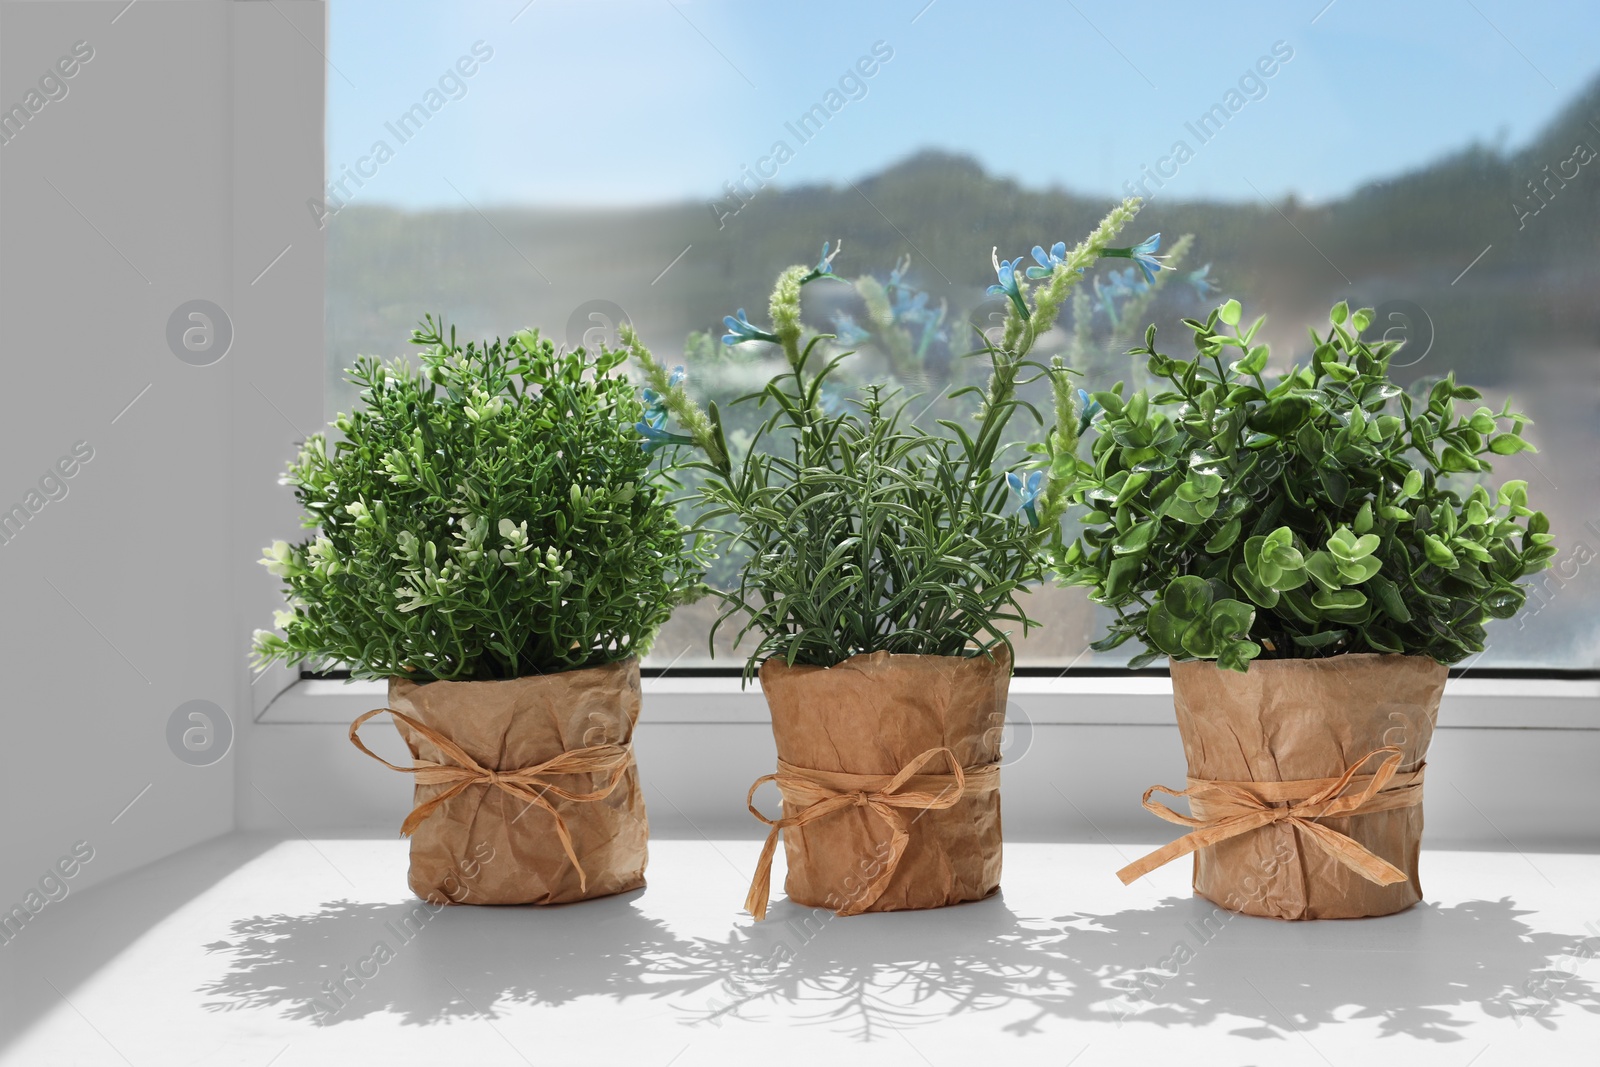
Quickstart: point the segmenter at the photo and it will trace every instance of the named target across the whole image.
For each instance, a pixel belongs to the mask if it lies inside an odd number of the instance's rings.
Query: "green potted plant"
[[[315,535],[298,543],[275,542],[262,561],[284,582],[289,604],[276,618],[278,632],[257,631],[258,661],[310,662],[389,682],[389,707],[363,716],[351,726],[351,741],[365,720],[387,709],[413,754],[416,780],[416,807],[401,828],[412,839],[410,885],[425,900],[479,903],[554,903],[625,891],[643,885],[648,827],[630,744],[640,705],[638,660],[676,604],[695,593],[702,570],[702,545],[677,522],[659,466],[640,448],[634,425],[644,414],[617,352],[561,351],[535,331],[463,346],[430,317],[413,335],[421,365],[362,357],[350,373],[363,407],[336,420],[337,440],[311,436],[286,473]]]
[[[1267,382],[1270,349],[1255,341],[1262,319],[1241,330],[1241,307],[1231,299],[1202,321],[1190,320],[1196,355],[1184,360],[1157,352],[1153,325],[1138,350],[1161,389],[1101,392],[1092,468],[1075,495],[1088,509],[1079,539],[1054,551],[1057,573],[1117,613],[1099,650],[1136,639],[1146,646],[1132,665],[1170,658],[1176,714],[1190,768],[1188,789],[1147,791],[1145,807],[1193,832],[1119,873],[1124,881],[1194,850],[1196,892],[1234,911],[1292,919],[1385,915],[1417,903],[1423,767],[1449,665],[1485,648],[1487,620],[1514,616],[1525,600],[1517,580],[1544,567],[1555,552],[1545,515],[1529,508],[1525,482],[1486,485],[1492,458],[1531,450],[1520,413],[1477,405],[1481,395],[1448,375],[1413,396],[1389,378],[1397,342],[1363,342],[1372,312],[1334,305],[1326,334],[1311,331],[1312,358]],[[1181,816],[1150,798],[1158,791],[1188,798],[1192,815]]]
[[[1128,258],[1153,276],[1158,236],[1134,248],[1109,247],[1139,206],[1134,199],[1116,207],[1077,248],[1034,249],[1035,268],[995,260],[997,294],[1007,306],[1003,327],[975,353],[992,366],[987,385],[955,389],[947,399],[975,398],[977,410],[968,420],[940,419],[932,431],[906,412],[911,399],[875,384],[842,401],[826,387],[851,350],[833,334],[809,331],[802,321],[802,290],[835,278],[827,245],[820,263],[783,270],[770,297],[767,327],[729,315],[724,343],[778,356],[780,369],[749,401],[769,413],[736,459],[716,405],[703,410],[630,331],[622,335],[657,399],[646,435],[652,443],[698,449],[704,523],[728,522],[746,557],[721,617],[754,638],[745,677],[759,670],[780,759],[774,779],[782,794],[785,815],[775,820],[750,810],[771,828],[746,905],[758,919],[766,913],[772,855],[784,830],[790,900],[844,914],[937,906],[985,897],[998,887],[1001,863],[998,750],[1012,660],[1008,625],[1031,625],[1017,596],[1042,576],[1040,548],[1064,512],[1079,463],[1075,451],[1082,412],[1062,361],[1029,358],[1084,272],[1102,257]],[[1019,409],[1018,382],[1041,374],[1053,389],[1054,411],[1030,452],[1010,452],[1004,436]]]

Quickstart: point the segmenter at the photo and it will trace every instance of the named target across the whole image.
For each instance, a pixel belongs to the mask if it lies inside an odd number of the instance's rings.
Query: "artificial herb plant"
[[[643,412],[617,352],[560,351],[536,331],[520,331],[507,340],[461,345],[429,316],[410,340],[420,348],[420,367],[363,356],[350,373],[364,406],[336,419],[337,442],[313,434],[285,475],[317,535],[297,544],[276,541],[261,561],[284,582],[290,606],[276,615],[280,633],[257,631],[258,661],[315,662],[349,669],[354,677],[493,680],[595,666],[643,654],[675,606],[698,592],[704,547],[679,524],[663,477],[640,447],[633,426]]]
[[[1163,267],[1155,255],[1160,235],[1130,249],[1109,246],[1140,206],[1135,198],[1115,207],[1077,247],[1034,248],[1035,267],[994,259],[997,281],[989,290],[1009,305],[998,340],[978,335],[974,355],[992,366],[987,385],[954,389],[947,399],[975,398],[977,410],[970,422],[939,418],[934,432],[906,413],[915,398],[870,383],[841,404],[823,389],[852,351],[837,351],[837,334],[808,331],[802,320],[801,293],[808,284],[838,282],[826,244],[816,266],[793,266],[780,273],[769,303],[769,327],[752,323],[743,310],[727,318],[725,343],[780,351],[784,369],[745,401],[770,410],[739,459],[733,457],[716,404],[703,410],[630,329],[622,337],[649,384],[650,413],[640,427],[646,448],[690,446],[700,451],[702,522],[732,519],[732,539],[746,558],[717,625],[741,617],[739,636],[757,635],[745,669],[748,677],[767,656],[826,667],[868,652],[954,656],[977,654],[1010,641],[1006,623],[1032,626],[1017,596],[1042,577],[1040,549],[1065,512],[1079,468],[1076,447],[1087,412],[1062,361],[1029,358],[1037,340],[1050,331],[1066,299],[1085,271],[1103,257],[1131,259],[1148,278]],[[1043,440],[1015,453],[1004,438],[1011,418],[1026,409],[1044,426]],[[1048,420],[1017,397],[1019,385],[1041,374],[1051,384],[1055,409]],[[683,432],[665,429],[671,417]]]
[[[1137,353],[1165,388],[1123,396],[1122,384],[1093,396],[1104,407],[1093,448],[1093,472],[1082,480],[1075,496],[1089,507],[1081,537],[1054,553],[1061,579],[1090,588],[1091,599],[1116,611],[1108,636],[1092,647],[1106,651],[1134,638],[1147,646],[1133,667],[1161,656],[1209,660],[1242,672],[1255,657],[1317,657],[1348,652],[1404,653],[1452,664],[1485,647],[1485,621],[1515,615],[1526,598],[1517,580],[1544,567],[1555,553],[1545,515],[1529,508],[1525,481],[1508,481],[1493,495],[1484,483],[1492,457],[1536,450],[1522,435],[1528,419],[1510,408],[1457,410],[1482,396],[1448,375],[1415,398],[1389,379],[1389,365],[1401,342],[1363,342],[1372,313],[1336,304],[1325,336],[1311,329],[1312,360],[1267,384],[1268,346],[1253,343],[1263,319],[1240,330],[1241,305],[1230,299],[1203,321],[1184,320],[1194,335],[1195,359],[1177,359],[1157,352],[1153,325]]]

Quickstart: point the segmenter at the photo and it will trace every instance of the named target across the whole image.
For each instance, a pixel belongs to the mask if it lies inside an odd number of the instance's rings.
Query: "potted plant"
[[[676,604],[695,592],[702,571],[699,538],[687,536],[633,426],[644,414],[615,352],[560,351],[535,331],[463,346],[430,317],[413,335],[421,366],[362,357],[351,372],[364,406],[336,420],[337,441],[312,435],[286,473],[315,535],[296,544],[278,540],[262,560],[284,583],[289,606],[276,617],[279,632],[257,631],[257,659],[348,668],[352,677],[388,679],[389,707],[362,716],[350,728],[351,741],[365,720],[387,709],[412,752],[416,779],[416,805],[401,830],[412,839],[410,886],[433,902],[554,903],[626,891],[643,885],[648,827],[630,744],[640,705],[638,660]]]
[[[1193,832],[1120,872],[1125,881],[1194,850],[1196,892],[1234,911],[1292,919],[1380,915],[1402,910],[1421,899],[1417,868],[1424,761],[1449,665],[1485,648],[1487,620],[1514,616],[1525,600],[1517,579],[1544,567],[1555,552],[1545,515],[1529,508],[1525,482],[1511,480],[1492,492],[1485,483],[1492,457],[1532,451],[1520,413],[1477,405],[1480,393],[1446,376],[1412,395],[1390,380],[1388,367],[1399,342],[1363,342],[1372,312],[1334,305],[1325,335],[1312,330],[1312,357],[1268,384],[1269,347],[1255,341],[1262,319],[1241,330],[1241,305],[1230,299],[1203,321],[1184,320],[1194,334],[1195,358],[1179,360],[1156,351],[1153,325],[1139,350],[1162,390],[1094,393],[1104,412],[1077,498],[1089,507],[1081,537],[1056,552],[1057,571],[1117,614],[1099,650],[1136,638],[1147,647],[1132,665],[1169,656],[1177,718],[1189,766],[1188,789],[1147,791],[1145,807]],[[1153,791],[1188,797],[1192,814],[1184,817],[1151,800]]]
[[[846,914],[939,906],[985,897],[997,889],[1002,865],[997,759],[1012,660],[1008,624],[1030,626],[1017,595],[1042,576],[1040,547],[1065,510],[1078,465],[1075,450],[1082,413],[1064,364],[1030,359],[1035,341],[1049,332],[1072,288],[1100,257],[1129,258],[1153,274],[1158,236],[1134,248],[1110,248],[1111,240],[1138,210],[1134,199],[1116,207],[1078,247],[1034,248],[1035,268],[997,259],[994,293],[1007,303],[1003,328],[977,352],[992,366],[987,385],[956,389],[948,398],[978,397],[972,420],[940,419],[934,432],[907,413],[910,399],[873,384],[843,402],[827,388],[849,351],[833,334],[808,331],[802,320],[802,290],[835,278],[827,244],[820,263],[783,270],[770,297],[768,327],[752,322],[743,310],[727,319],[727,346],[749,345],[778,358],[779,371],[749,400],[769,412],[736,460],[716,405],[703,410],[631,331],[622,335],[657,398],[657,420],[643,428],[652,443],[698,449],[704,523],[732,522],[734,540],[747,554],[720,621],[740,619],[740,637],[755,635],[745,678],[759,670],[778,748],[778,772],[756,782],[775,781],[783,795],[784,817],[755,816],[772,827],[746,905],[758,919],[765,915],[775,843],[785,830],[790,900]],[[1054,416],[1031,453],[1012,454],[1003,440],[1013,415],[1023,409],[1018,382],[1041,374],[1054,390]]]

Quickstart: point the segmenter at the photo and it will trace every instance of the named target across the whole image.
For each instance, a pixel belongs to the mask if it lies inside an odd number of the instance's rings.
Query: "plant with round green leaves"
[[[355,677],[478,680],[505,679],[600,665],[643,654],[676,605],[699,594],[707,546],[675,519],[669,469],[640,446],[638,427],[649,420],[621,366],[626,352],[561,351],[535,331],[463,346],[429,316],[411,338],[420,348],[420,367],[363,357],[350,373],[364,406],[337,419],[338,441],[312,435],[285,475],[317,534],[299,543],[276,542],[261,561],[284,582],[289,605],[275,617],[280,632],[256,631],[257,661],[312,662],[348,668]]]
[[[1153,325],[1137,350],[1163,389],[1124,397],[1122,384],[1093,396],[1104,407],[1093,448],[1093,471],[1080,481],[1074,498],[1089,508],[1080,538],[1053,556],[1061,580],[1089,587],[1091,599],[1114,609],[1117,616],[1097,651],[1137,639],[1147,646],[1133,667],[1161,657],[1210,660],[1242,672],[1255,657],[1316,657],[1348,652],[1404,653],[1452,664],[1485,647],[1485,622],[1515,615],[1526,599],[1518,579],[1544,568],[1555,553],[1546,516],[1528,506],[1526,482],[1508,481],[1492,494],[1485,482],[1493,457],[1536,450],[1522,435],[1529,420],[1509,407],[1460,409],[1482,395],[1446,376],[1416,398],[1389,379],[1389,364],[1400,342],[1362,342],[1372,312],[1335,304],[1325,336],[1311,329],[1312,359],[1267,384],[1268,347],[1254,341],[1263,319],[1240,330],[1241,305],[1230,299],[1203,321],[1184,320],[1194,334],[1195,359],[1177,359],[1156,351]]]
[[[1017,597],[1024,587],[1043,578],[1041,545],[1058,531],[1082,462],[1075,453],[1084,412],[1062,361],[1029,358],[1037,340],[1049,333],[1067,297],[1089,267],[1102,257],[1131,258],[1142,272],[1163,269],[1155,253],[1159,235],[1134,248],[1111,248],[1111,240],[1139,209],[1136,198],[1114,208],[1076,248],[1035,249],[1036,268],[995,258],[996,285],[1010,306],[998,341],[984,339],[974,356],[990,363],[989,383],[954,389],[948,399],[978,398],[972,420],[939,419],[931,431],[906,414],[912,399],[871,384],[833,413],[824,407],[824,385],[852,351],[829,348],[838,335],[806,332],[800,298],[805,285],[835,281],[828,246],[815,266],[792,266],[780,274],[768,305],[769,328],[751,321],[743,309],[726,319],[725,345],[763,345],[781,352],[784,369],[745,401],[771,410],[740,459],[732,456],[717,406],[702,410],[629,329],[622,335],[651,388],[700,454],[702,522],[733,518],[733,539],[745,556],[736,588],[723,594],[723,621],[742,618],[740,634],[759,637],[746,663],[747,678],[770,655],[789,662],[829,666],[867,652],[953,656],[976,655],[1010,641],[1007,623],[1032,626]],[[1045,376],[1054,391],[1053,419],[1044,416],[1017,397],[1029,374]],[[1047,430],[1026,451],[1005,441],[1008,424],[1019,409],[1029,412]]]

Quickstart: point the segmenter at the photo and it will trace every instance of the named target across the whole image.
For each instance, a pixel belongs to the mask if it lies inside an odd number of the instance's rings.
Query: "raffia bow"
[[[580,876],[580,891],[587,891],[586,875],[578,859],[565,820],[546,796],[552,795],[571,802],[591,802],[605,799],[617,788],[634,759],[631,745],[607,744],[566,751],[537,765],[511,770],[485,769],[457,744],[430,727],[394,709],[380,708],[364,713],[352,723],[348,734],[352,743],[364,753],[396,771],[413,774],[418,785],[449,785],[442,793],[417,805],[404,820],[400,833],[409,837],[439,806],[475,785],[492,786],[547,812],[554,820],[557,835],[569,860]],[[438,748],[447,763],[416,759],[411,767],[396,766],[370,750],[359,738],[358,729],[372,717],[387,712]],[[600,774],[609,775],[602,787],[589,793],[574,793],[545,780],[549,775]]]
[[[771,869],[779,836],[785,828],[799,827],[852,807],[862,807],[875,814],[890,832],[889,850],[877,873],[835,913],[841,916],[861,914],[883,894],[899,863],[909,840],[909,828],[901,812],[910,809],[926,811],[952,808],[961,799],[998,789],[999,764],[963,769],[950,749],[938,746],[917,755],[896,775],[860,775],[795,767],[780,760],[778,773],[759,778],[750,788],[746,805],[755,817],[770,827],[744,907],[758,920],[764,919],[770,895]],[[794,815],[773,820],[755,808],[753,801],[755,791],[768,781],[777,783],[786,801],[799,809]],[[950,775],[918,774],[927,763],[942,754],[952,771]]]
[[[1168,822],[1195,828],[1192,832],[1117,871],[1125,885],[1174,859],[1273,823],[1286,822],[1303,831],[1306,838],[1347,868],[1371,882],[1384,886],[1406,881],[1408,876],[1352,839],[1318,822],[1321,818],[1368,814],[1421,804],[1424,766],[1398,774],[1404,752],[1396,746],[1385,746],[1362,756],[1340,778],[1276,782],[1230,782],[1189,779],[1189,788],[1177,792],[1157,784],[1145,792],[1142,806]],[[1150,798],[1158,791],[1173,797],[1188,797],[1193,817],[1185,816]],[[1379,755],[1385,757],[1374,775],[1356,774]]]

